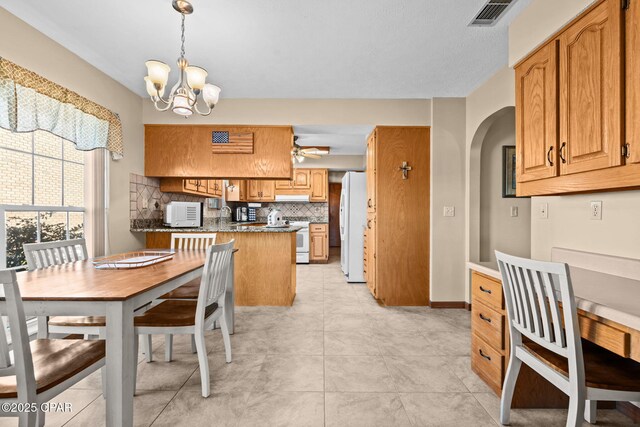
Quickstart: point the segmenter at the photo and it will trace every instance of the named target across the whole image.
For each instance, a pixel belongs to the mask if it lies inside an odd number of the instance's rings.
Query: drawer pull
[[[491,357],[487,355],[484,354],[482,350],[483,349],[479,349],[479,352],[480,356],[490,361],[491,361]]]
[[[486,289],[481,286],[479,287],[480,291],[481,291],[488,294],[492,294],[492,291],[490,289]]]
[[[493,322],[492,321],[492,319],[484,316],[481,312],[479,315],[480,319],[481,319],[486,322],[489,323]]]

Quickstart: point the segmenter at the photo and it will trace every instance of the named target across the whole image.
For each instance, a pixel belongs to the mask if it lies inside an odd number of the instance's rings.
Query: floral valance
[[[117,114],[33,72],[0,57],[0,127],[15,132],[31,132],[39,129],[47,131],[75,143],[77,149],[85,151],[101,148],[109,150],[114,159],[122,158],[123,154],[122,125]]]

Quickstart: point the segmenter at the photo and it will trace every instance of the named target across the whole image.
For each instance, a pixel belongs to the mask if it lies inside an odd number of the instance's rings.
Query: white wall
[[[525,257],[529,257],[531,250],[531,200],[527,198],[502,198],[502,192],[503,146],[515,146],[515,109],[510,109],[508,113],[503,115],[492,124],[487,133],[482,144],[481,153],[481,177],[480,216],[480,261],[496,263],[495,249],[514,255]],[[518,207],[518,217],[511,217],[511,207]]]
[[[465,205],[464,191],[465,187],[465,123],[466,103],[465,98],[435,98],[432,103],[431,158],[431,244],[430,297],[431,301],[465,301],[464,251]],[[455,217],[443,217],[444,206],[455,206]]]
[[[541,44],[548,38],[581,12],[597,0],[533,0],[529,6],[519,15],[514,18],[509,28],[509,65],[513,66]]]
[[[119,161],[110,161],[109,199],[110,211],[108,216],[110,244],[111,252],[123,252],[144,246],[144,235],[129,233],[129,172],[143,173],[143,145],[142,102],[141,98],[60,45],[0,7],[0,55],[5,58],[39,74],[119,114],[123,128],[125,158]]]

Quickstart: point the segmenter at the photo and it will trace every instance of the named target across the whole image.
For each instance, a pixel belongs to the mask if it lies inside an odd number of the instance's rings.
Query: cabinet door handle
[[[479,287],[480,291],[481,291],[488,294],[492,294],[492,291],[490,289],[486,289],[481,286]]]
[[[492,319],[484,316],[481,312],[479,315],[480,319],[481,319],[486,322],[489,323],[493,322],[492,321]]]
[[[373,207],[372,204],[372,200],[369,198],[367,203],[368,207]]]
[[[551,146],[548,151],[547,154],[547,158],[549,165],[550,166],[554,166],[554,164],[550,156],[553,150],[553,146]]]
[[[367,228],[370,229],[371,229],[371,220],[367,220]]]
[[[491,361],[491,357],[487,355],[484,354],[482,350],[483,349],[479,349],[479,352],[480,356],[490,361]]]
[[[564,150],[566,146],[566,142],[563,142],[560,149],[559,153],[561,160],[563,164],[566,163],[566,159],[564,156]]]

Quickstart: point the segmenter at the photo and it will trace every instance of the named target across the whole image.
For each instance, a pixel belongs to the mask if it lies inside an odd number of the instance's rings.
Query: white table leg
[[[115,301],[106,303],[106,365],[108,381],[107,387],[106,412],[106,426],[111,427],[119,426],[124,427],[131,427],[133,423],[134,369],[135,368],[134,353],[133,301]]]

